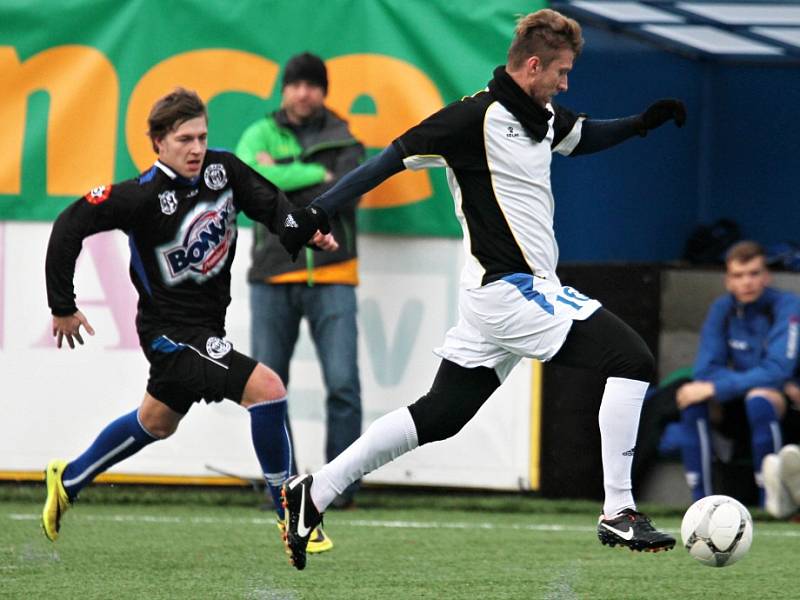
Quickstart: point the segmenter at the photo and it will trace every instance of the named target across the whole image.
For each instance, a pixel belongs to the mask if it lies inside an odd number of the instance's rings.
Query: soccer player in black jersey
[[[240,211],[276,232],[292,208],[283,193],[229,152],[207,150],[207,112],[202,100],[193,92],[179,88],[156,102],[148,118],[149,135],[158,158],[154,166],[135,179],[95,188],[63,211],[54,224],[46,257],[46,283],[57,346],[83,344],[82,329],[91,336],[94,330],[76,304],[72,280],[83,240],[96,232],[119,229],[127,234],[131,251],[130,277],[139,295],[136,323],[140,344],[151,366],[145,394],[139,407],[109,424],[85,452],[72,461],[52,460],[46,470],[47,497],[42,516],[43,531],[52,542],[58,538],[61,518],[82,489],[99,474],[153,442],[171,436],[195,401],[218,402],[227,397],[249,410],[253,444],[280,519],[284,518],[279,493],[291,463],[291,449],[285,427],[286,390],[280,378],[268,367],[234,350],[225,336],[225,313],[230,301],[230,270],[236,247],[236,217]],[[329,233],[316,232],[311,243],[322,250],[335,250],[338,244]]]
[[[553,229],[554,200],[550,183],[551,152],[572,156],[603,150],[636,135],[643,136],[671,119],[680,127],[686,118],[683,102],[670,99],[657,101],[637,116],[601,121],[578,115],[552,101],[554,96],[568,89],[568,75],[584,44],[578,23],[548,8],[520,18],[505,64],[496,68],[486,90],[448,105],[398,137],[387,149],[352,172],[304,209],[293,211],[280,237],[288,251],[295,253],[340,205],[405,168],[445,167],[465,241],[466,258],[459,291],[459,320],[436,353],[443,359],[430,391],[409,407],[396,410],[375,421],[355,443],[317,473],[290,478],[283,489],[287,507],[287,548],[297,569],[305,568],[305,540],[334,496],[365,474],[420,445],[454,436],[474,415],[522,356],[599,371],[607,378],[599,415],[606,501],[596,529],[601,543],[651,551],[673,548],[675,539],[659,531],[636,507],[631,490],[630,472],[643,397],[654,372],[654,359],[643,341],[633,330],[596,301],[561,283],[556,274],[558,251]]]

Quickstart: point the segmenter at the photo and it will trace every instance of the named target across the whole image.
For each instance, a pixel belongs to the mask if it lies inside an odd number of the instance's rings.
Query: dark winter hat
[[[286,64],[283,76],[283,86],[303,80],[319,86],[327,93],[328,87],[327,69],[321,58],[305,51],[304,53],[293,56]]]

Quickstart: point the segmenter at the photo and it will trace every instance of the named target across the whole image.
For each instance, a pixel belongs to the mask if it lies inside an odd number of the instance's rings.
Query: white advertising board
[[[0,396],[0,474],[40,472],[51,457],[75,458],[107,423],[139,405],[144,392],[149,367],[139,348],[133,322],[137,295],[128,277],[128,239],[118,231],[87,239],[77,266],[75,281],[78,304],[97,332],[76,350],[54,348],[44,282],[44,262],[50,223],[0,223],[0,376],[4,384]],[[446,331],[456,320],[456,297],[462,243],[458,240],[372,236],[360,237],[361,284],[359,288],[359,350],[365,426],[384,413],[413,402],[428,390],[440,361],[430,350],[442,342]],[[518,489],[530,486],[532,364],[525,360],[457,437],[420,448],[368,476],[367,482]],[[232,402],[195,405],[171,438],[151,445],[114,468],[111,472],[142,475],[209,476],[221,471],[257,479],[260,471],[251,445],[248,414]],[[324,391],[312,344],[304,327],[291,368],[289,398],[296,454],[300,470],[311,471],[323,464],[324,435]],[[233,288],[227,323],[228,337],[239,351],[249,353],[249,294],[246,278],[252,230],[240,228],[238,250],[232,273]]]

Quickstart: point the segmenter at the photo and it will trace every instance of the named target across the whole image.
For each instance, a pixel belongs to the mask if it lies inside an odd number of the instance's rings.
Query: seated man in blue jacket
[[[692,381],[679,387],[676,398],[681,414],[684,443],[682,451],[687,480],[695,500],[712,494],[711,464],[712,454],[710,421],[725,435],[736,438],[742,426],[749,426],[755,480],[760,490],[760,500],[763,505],[763,482],[760,465],[766,455],[778,451],[782,445],[781,421],[786,411],[787,402],[782,390],[791,377],[797,361],[798,328],[800,324],[800,297],[768,286],[771,280],[766,264],[764,250],[756,242],[744,241],[732,246],[726,257],[725,285],[729,293],[719,298],[712,304],[703,326]]]

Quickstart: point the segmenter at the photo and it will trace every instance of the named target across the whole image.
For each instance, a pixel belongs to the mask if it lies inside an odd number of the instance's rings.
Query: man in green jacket
[[[321,365],[327,393],[326,405],[327,413],[326,461],[331,460],[360,436],[362,415],[357,357],[356,286],[358,282],[356,242],[356,199],[331,220],[332,233],[341,245],[337,252],[322,253],[306,248],[294,262],[274,236],[270,236],[262,225],[255,224],[251,266],[248,277],[251,287],[252,354],[257,360],[272,366],[288,387],[290,362],[297,339],[301,319],[306,316]],[[324,61],[308,52],[291,57],[284,69],[281,108],[246,128],[235,151],[242,160],[281,189],[295,206],[303,207],[363,161],[364,148],[349,131],[347,123],[323,105],[329,87]],[[321,531],[310,538],[318,543],[309,544],[308,552],[330,550],[331,542]],[[337,500],[340,506],[351,505],[355,489],[349,489]]]

